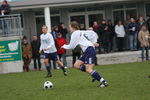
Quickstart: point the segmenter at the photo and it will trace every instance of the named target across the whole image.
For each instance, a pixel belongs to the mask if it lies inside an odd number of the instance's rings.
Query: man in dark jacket
[[[115,29],[114,25],[113,25],[111,20],[109,20],[108,19],[107,24],[109,28],[110,36],[109,35],[110,39],[110,51],[113,51],[114,43],[113,45],[114,41],[115,34],[114,27]]]
[[[37,64],[36,59],[38,62],[38,69],[41,70],[41,64],[39,50],[40,46],[40,42],[37,37],[38,36],[33,36],[33,41],[31,42],[32,50],[32,56],[34,63],[34,69],[37,70]]]
[[[139,30],[139,27],[135,19],[133,17],[132,19],[131,17],[130,22],[128,25],[129,38],[130,44],[130,50],[133,50],[131,51],[136,50],[137,50],[137,34]]]
[[[68,32],[67,28],[66,28],[64,23],[61,23],[59,28],[59,32],[62,33],[62,37],[66,39],[66,34],[67,36]]]
[[[100,28],[100,32],[102,35],[101,34],[102,48],[104,49],[104,53],[108,53],[109,51],[110,35],[110,30],[108,25],[107,25],[105,20],[103,20],[101,25]]]
[[[8,0],[4,0],[0,8],[0,11],[2,15],[6,15],[10,14],[11,10],[11,8],[7,1]]]

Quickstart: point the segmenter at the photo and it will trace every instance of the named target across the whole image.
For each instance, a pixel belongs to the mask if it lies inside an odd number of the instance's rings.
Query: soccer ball
[[[49,89],[53,88],[53,86],[52,82],[48,81],[47,80],[44,84],[44,89]]]

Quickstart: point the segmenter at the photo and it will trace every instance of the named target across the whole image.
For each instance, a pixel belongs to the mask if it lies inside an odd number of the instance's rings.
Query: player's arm
[[[98,41],[97,42],[98,38],[98,37],[97,33],[93,32],[93,39],[92,37],[91,41],[94,45],[95,47],[99,47],[99,43],[97,43]]]
[[[67,49],[74,49],[78,44],[78,40],[79,42],[78,38],[79,38],[77,34],[73,33],[71,37],[70,43],[67,45],[63,45],[62,48]]]
[[[39,52],[41,54],[43,50],[43,44],[41,40],[41,42]]]

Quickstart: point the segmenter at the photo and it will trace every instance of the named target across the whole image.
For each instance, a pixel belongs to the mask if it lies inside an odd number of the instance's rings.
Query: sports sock
[[[86,66],[84,64],[80,66],[80,70],[84,72],[86,72]]]
[[[65,67],[63,66],[61,67],[60,67],[64,73],[65,71],[66,73]]]
[[[105,80],[101,77],[97,71],[94,70],[90,73],[93,78],[100,82],[105,82]]]
[[[51,70],[50,65],[47,65],[46,67],[48,74],[51,74]]]

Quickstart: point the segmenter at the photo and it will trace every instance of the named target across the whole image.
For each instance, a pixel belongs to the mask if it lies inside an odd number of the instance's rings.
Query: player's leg
[[[52,77],[51,70],[49,62],[49,54],[45,54],[44,65],[45,63],[46,69],[48,73],[46,77]]]
[[[37,70],[37,66],[36,57],[33,57],[34,67],[35,70]]]
[[[86,67],[83,61],[79,60],[77,60],[74,65],[74,68],[78,69],[84,72],[86,72]]]
[[[90,74],[93,78],[99,82],[100,82],[100,87],[104,87],[108,86],[107,82],[104,80],[105,79],[101,77],[99,73],[95,70],[93,70],[93,68],[94,64],[86,64],[86,72]]]
[[[61,68],[64,73],[65,76],[67,76],[67,72],[65,68],[65,67],[62,62],[58,59],[57,61],[56,59],[56,62],[60,68]]]
[[[62,70],[63,71],[65,76],[67,76],[67,72],[64,65],[63,64],[59,59],[58,55],[55,51],[55,53],[50,54],[52,60],[55,61]]]

